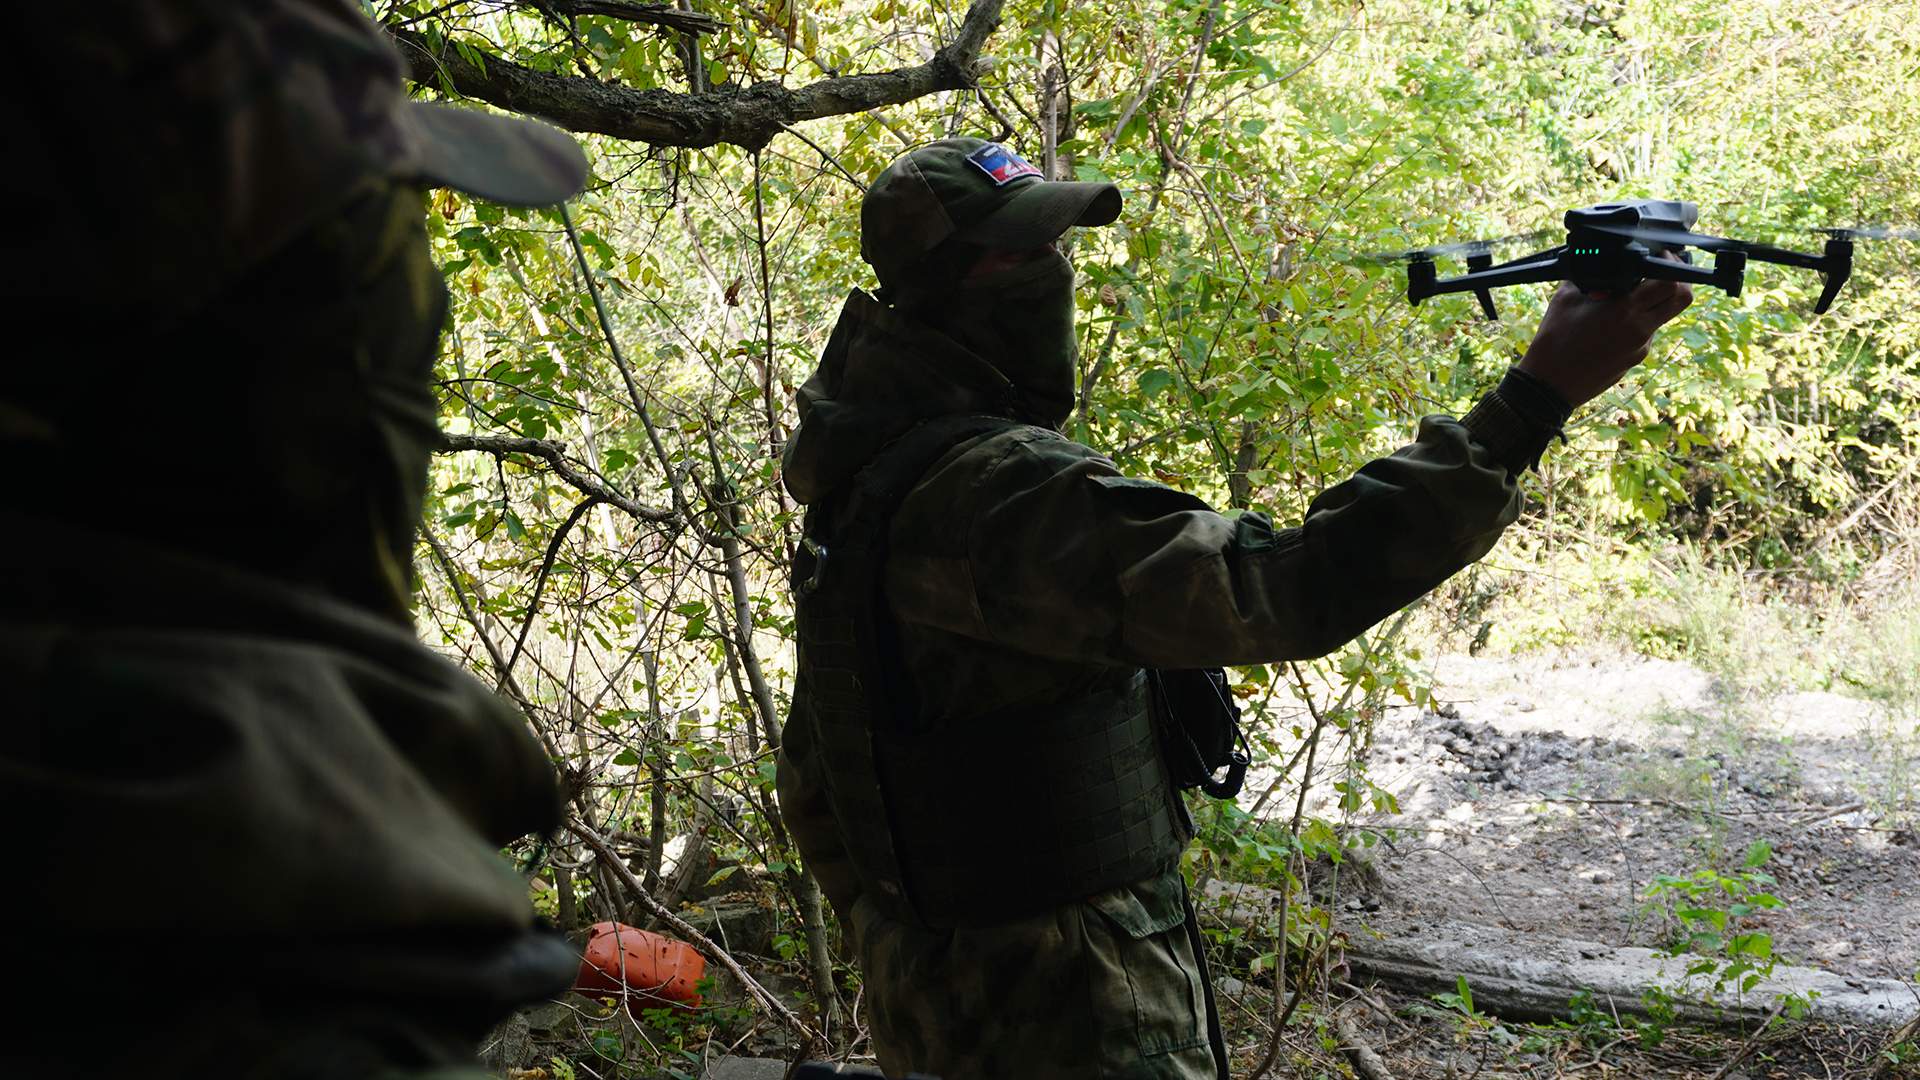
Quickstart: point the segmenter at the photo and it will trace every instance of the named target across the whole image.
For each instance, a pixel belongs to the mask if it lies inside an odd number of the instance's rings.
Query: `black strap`
[[[885,596],[883,571],[888,555],[889,526],[906,497],[938,460],[968,439],[1024,426],[1006,418],[983,415],[939,417],[919,424],[883,449],[855,480],[848,528],[860,532],[861,572],[868,576],[863,588],[869,600],[862,614],[862,639],[871,645],[870,711],[873,723],[891,723],[902,729],[911,728],[918,713],[917,693],[909,676],[893,614]]]
[[[979,435],[1001,432],[1027,426],[1008,418],[986,415],[956,415],[935,418],[921,422],[884,447],[854,479],[855,498],[866,502],[882,526],[889,522],[906,495],[941,456],[962,442]]]
[[[944,453],[971,437],[1026,426],[1005,417],[971,414],[940,417],[920,422],[886,445],[859,471],[840,498],[842,505],[816,508],[808,517],[808,529],[794,555],[790,584],[797,596],[809,596],[823,585],[828,574],[871,573],[877,577],[888,525],[913,486]]]

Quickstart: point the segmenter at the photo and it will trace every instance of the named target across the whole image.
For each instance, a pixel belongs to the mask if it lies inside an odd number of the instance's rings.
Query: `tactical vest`
[[[799,664],[793,714],[811,728],[832,812],[862,887],[890,916],[933,928],[1009,921],[1164,871],[1176,861],[1192,831],[1160,756],[1145,673],[1138,668],[1104,668],[1052,696],[936,729],[922,723],[910,704],[883,585],[888,525],[904,496],[939,456],[968,438],[1020,426],[1004,418],[963,416],[926,421],[883,450],[844,491],[809,508],[805,541],[794,562]]]

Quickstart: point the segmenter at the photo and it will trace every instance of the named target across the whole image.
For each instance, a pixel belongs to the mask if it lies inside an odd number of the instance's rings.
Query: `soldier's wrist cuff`
[[[1563,426],[1572,409],[1549,386],[1516,369],[1510,369],[1500,386],[1483,397],[1461,421],[1473,439],[1484,447],[1512,474],[1516,475],[1529,468],[1536,468],[1547,446],[1556,438],[1564,440]]]
[[[1496,391],[1526,419],[1538,427],[1559,431],[1564,427],[1572,412],[1572,407],[1549,383],[1515,366],[1508,369]]]

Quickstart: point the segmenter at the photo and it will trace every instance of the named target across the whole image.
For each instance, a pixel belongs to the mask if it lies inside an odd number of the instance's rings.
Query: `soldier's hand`
[[[1528,350],[1518,367],[1554,387],[1570,405],[1577,407],[1614,384],[1648,355],[1648,346],[1654,332],[1689,306],[1693,297],[1689,284],[1649,279],[1624,296],[1586,296],[1570,283],[1562,283],[1552,299]]]

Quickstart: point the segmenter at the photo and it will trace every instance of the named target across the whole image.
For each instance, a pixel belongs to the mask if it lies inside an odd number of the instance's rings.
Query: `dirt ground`
[[[1372,872],[1344,873],[1334,903],[1336,926],[1351,936],[1443,918],[1616,946],[1663,946],[1670,929],[1648,901],[1647,887],[1658,875],[1737,869],[1757,839],[1773,848],[1764,867],[1783,906],[1750,918],[1748,927],[1769,932],[1780,961],[1820,968],[1851,979],[1882,977],[1920,982],[1920,840],[1913,828],[1916,800],[1911,721],[1905,738],[1869,703],[1832,693],[1795,693],[1742,702],[1693,666],[1596,648],[1517,658],[1441,657],[1427,662],[1436,687],[1433,707],[1389,709],[1364,756],[1368,777],[1396,795],[1398,813],[1340,814],[1323,770],[1312,812],[1379,839],[1368,853]],[[1568,1076],[1764,1078],[1915,1075],[1880,1063],[1886,1032],[1802,1023],[1757,1035],[1739,1028],[1677,1030],[1660,1044],[1606,1026],[1584,1039],[1550,1027],[1468,1031],[1420,995],[1349,987],[1334,995],[1352,1033],[1377,1052],[1389,1076],[1478,1078]],[[1240,1036],[1235,1063],[1245,1073],[1267,1041],[1267,987],[1222,979],[1228,1024]],[[1282,1039],[1294,1076],[1335,1076],[1351,1068],[1331,1030],[1318,1021]],[[1277,800],[1262,816],[1287,818],[1292,800]],[[1325,768],[1338,771],[1343,746]],[[1251,792],[1273,778],[1255,775]]]
[[[1886,720],[1867,703],[1830,693],[1794,693],[1762,702],[1731,703],[1709,677],[1683,663],[1598,652],[1504,659],[1452,656],[1433,661],[1437,706],[1391,710],[1379,723],[1367,759],[1372,779],[1398,796],[1400,812],[1348,818],[1385,838],[1373,851],[1382,884],[1342,900],[1342,919],[1361,919],[1372,910],[1463,919],[1618,945],[1657,945],[1664,929],[1647,908],[1645,888],[1657,875],[1739,867],[1752,841],[1765,839],[1774,851],[1766,866],[1784,906],[1755,918],[1783,960],[1850,975],[1915,979],[1920,965],[1920,840],[1912,829],[1913,777]]]

